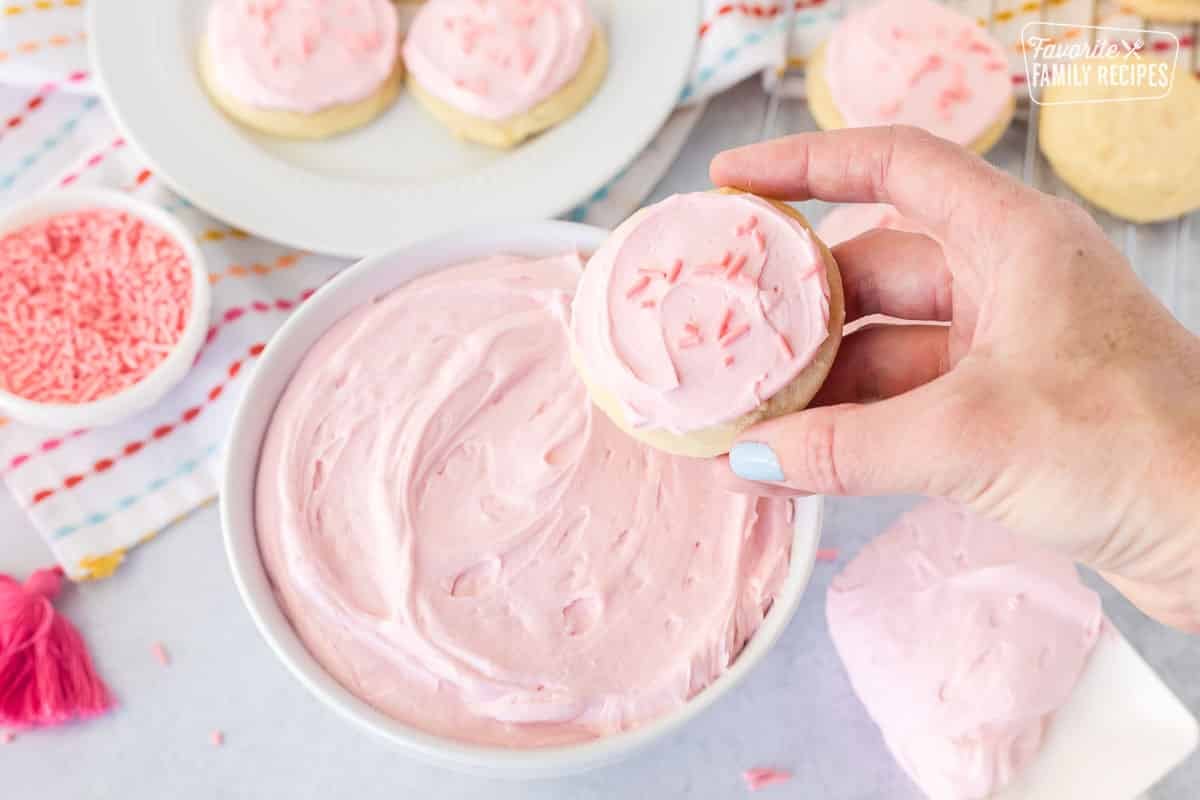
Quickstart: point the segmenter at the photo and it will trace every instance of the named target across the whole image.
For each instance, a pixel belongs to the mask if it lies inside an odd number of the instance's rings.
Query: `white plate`
[[[255,134],[229,121],[209,101],[196,74],[195,53],[209,3],[204,0],[124,0],[88,3],[88,34],[98,85],[125,136],[147,157],[158,175],[196,206],[249,232],[299,248],[339,255],[362,256],[476,224],[543,219],[561,215],[609,180],[643,150],[674,108],[690,69],[699,21],[698,0],[596,0],[593,5],[610,41],[610,68],[602,88],[585,108],[569,120],[509,153],[456,141],[405,93],[383,117],[355,132],[319,142],[293,142]]]
[[[1198,732],[1197,720],[1120,634],[1111,627],[1099,641],[1072,696],[1054,717],[1041,752],[1026,771],[993,800],[1132,800],[1148,790],[1197,748]]]

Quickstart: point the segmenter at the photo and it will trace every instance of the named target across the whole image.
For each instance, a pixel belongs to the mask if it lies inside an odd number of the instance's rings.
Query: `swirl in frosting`
[[[206,41],[214,77],[222,89],[239,102],[258,108],[311,113],[333,106],[361,101],[379,88],[396,66],[399,46],[399,16],[391,0],[215,0],[209,14]]]
[[[313,656],[350,691],[385,713],[425,731],[470,742],[519,747],[569,743],[630,728],[681,705],[723,673],[760,625],[788,570],[791,536],[787,501],[711,491],[716,463],[668,456],[637,443],[592,408],[568,355],[567,312],[582,262],[573,254],[536,260],[502,255],[425,277],[349,314],[322,337],[302,362],[274,413],[260,461],[256,491],[257,532],[263,559],[282,607]]]
[[[589,380],[613,393],[630,424],[686,434],[726,422],[752,411],[794,379],[810,361],[828,334],[830,292],[821,249],[804,225],[766,201],[751,195],[704,192],[674,196],[639,211],[618,227],[588,263],[573,305],[573,335],[580,363]]]
[[[566,85],[578,72],[592,40],[595,23],[585,0],[478,0],[470,3],[457,0],[428,0],[417,14],[405,40],[403,55],[408,72],[428,93],[473,116],[490,120],[505,120],[533,107]]]
[[[1001,119],[1013,98],[1008,63],[1003,47],[973,20],[931,0],[885,0],[847,15],[831,34],[825,49],[825,76],[833,102],[847,127],[905,124],[921,127],[947,139],[966,145],[976,140]]]

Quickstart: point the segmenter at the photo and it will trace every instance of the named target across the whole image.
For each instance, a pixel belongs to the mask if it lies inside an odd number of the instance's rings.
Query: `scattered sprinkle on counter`
[[[786,782],[792,779],[792,774],[787,771],[770,768],[760,768],[747,769],[743,774],[743,779],[750,791],[758,791],[769,786]]]

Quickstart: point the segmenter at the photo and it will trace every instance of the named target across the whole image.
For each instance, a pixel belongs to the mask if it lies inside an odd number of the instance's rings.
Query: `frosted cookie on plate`
[[[1004,47],[977,25],[976,21],[931,0],[885,0],[847,15],[813,55],[806,70],[806,88],[810,109],[818,125],[825,130],[896,124],[914,125],[983,154],[1001,138],[1013,117],[1015,102]]]
[[[584,0],[429,0],[420,7],[406,38],[402,53],[408,72],[408,88],[429,112],[459,138],[499,148],[510,148],[570,117],[586,105],[601,84],[607,70],[608,52],[604,33]]]
[[[1185,68],[1175,69],[1174,82],[1164,98],[1133,100],[1154,92],[1145,82],[1115,80],[1116,72],[1131,65],[1124,60],[1093,59],[1075,63],[1076,67],[1088,67],[1091,76],[1070,86],[1048,86],[1043,93],[1039,132],[1040,149],[1061,179],[1081,196],[1111,214],[1138,223],[1167,220],[1200,208],[1200,80]],[[1159,70],[1158,81],[1166,85],[1171,64],[1144,58],[1141,64]],[[1101,80],[1100,71],[1107,70],[1115,78]]]
[[[572,305],[573,358],[594,403],[628,434],[656,448],[674,454],[702,458],[727,453],[737,436],[751,424],[804,408],[824,382],[840,344],[845,313],[841,280],[835,260],[798,212],[786,205],[730,189],[674,196],[639,211],[621,224],[587,263]]]
[[[391,105],[403,83],[403,68],[399,53],[399,22],[396,6],[389,0],[216,0],[210,8],[205,35],[199,50],[200,76],[211,98],[231,119],[260,132],[287,138],[318,139],[345,132],[367,123]]]
[[[1135,13],[1146,19],[1177,22],[1189,22],[1200,21],[1200,0],[1129,0],[1128,4]]]

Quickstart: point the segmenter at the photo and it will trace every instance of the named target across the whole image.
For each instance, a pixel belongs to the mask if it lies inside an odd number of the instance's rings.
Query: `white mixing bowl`
[[[255,533],[254,497],[259,451],[277,402],[309,348],[344,314],[428,272],[501,252],[543,257],[574,249],[592,253],[608,234],[600,228],[563,222],[542,222],[470,230],[362,260],[322,288],[282,326],[267,346],[238,406],[229,440],[220,502],[227,554],[241,595],[264,638],[295,677],[323,702],[348,719],[397,745],[400,749],[436,765],[487,776],[524,779],[567,775],[611,763],[671,734],[737,685],[764,657],[792,617],[811,574],[820,530],[821,499],[807,498],[795,503],[795,532],[789,573],[763,624],[730,669],[682,707],[634,730],[574,745],[537,749],[517,749],[471,745],[425,733],[384,715],[342,687],[309,653],[278,606],[261,561]]]

